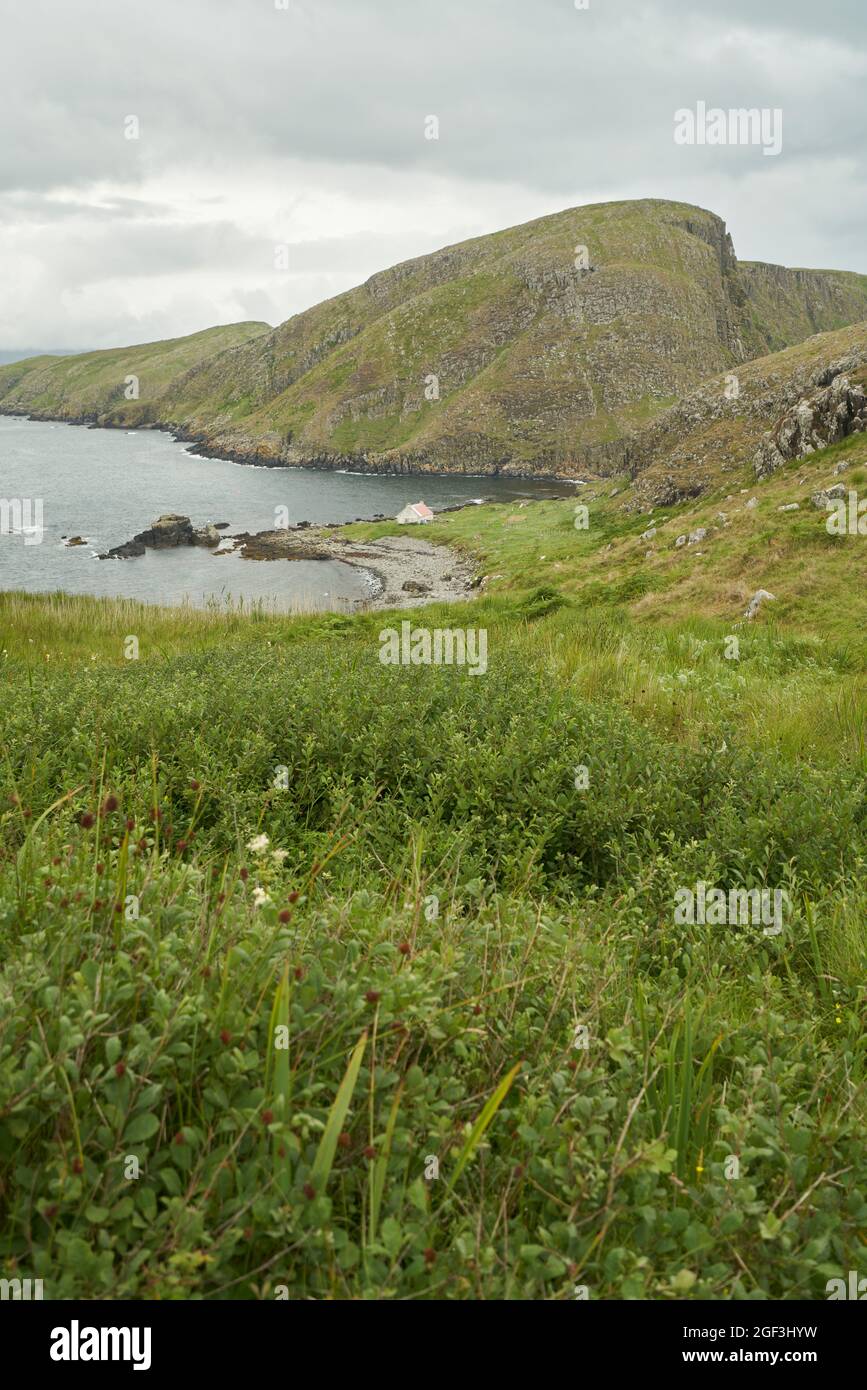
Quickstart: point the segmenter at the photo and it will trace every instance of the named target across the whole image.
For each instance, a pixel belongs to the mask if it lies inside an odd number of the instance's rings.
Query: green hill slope
[[[214,327],[180,338],[68,356],[44,356],[26,359],[0,367],[0,408],[5,413],[22,411],[35,417],[105,424],[142,424],[156,422],[155,405],[177,379],[202,366],[215,353],[230,355],[238,346],[269,332],[269,325],[256,321]],[[137,378],[138,399],[127,399],[125,392],[133,387],[126,382],[131,375]]]
[[[0,369],[0,408],[83,416],[107,424],[165,423],[212,453],[265,462],[369,469],[524,474],[606,471],[623,463],[629,438],[701,380],[747,360],[867,317],[867,276],[738,262],[722,219],[705,210],[676,202],[641,200],[572,209],[438,251],[374,275],[363,285],[295,316],[271,332],[244,332],[245,340],[202,356],[193,337],[176,341],[185,370],[156,371],[143,362],[139,400],[126,401],[122,383],[139,350],[67,360],[34,377]]]

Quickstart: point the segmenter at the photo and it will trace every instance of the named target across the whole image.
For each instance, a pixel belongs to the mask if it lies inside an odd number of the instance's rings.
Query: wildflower
[[[274,860],[281,864],[288,856],[288,850],[280,848],[272,851],[271,856]]]
[[[252,838],[247,844],[247,849],[254,853],[262,853],[267,849],[270,842],[268,836],[264,833]]]
[[[258,908],[271,901],[270,897],[261,886],[256,885],[253,890],[253,905]]]

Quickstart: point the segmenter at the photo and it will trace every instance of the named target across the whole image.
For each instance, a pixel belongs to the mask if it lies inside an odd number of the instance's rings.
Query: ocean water
[[[361,570],[337,561],[255,561],[194,546],[149,552],[137,559],[99,561],[96,555],[130,539],[163,513],[175,512],[190,516],[194,525],[228,521],[228,532],[273,529],[284,507],[290,522],[343,522],[382,514],[392,517],[409,502],[424,500],[434,511],[481,496],[504,500],[551,494],[550,484],[460,476],[422,477],[368,475],[314,470],[257,467],[195,456],[166,432],[103,430],[0,416],[0,500],[22,500],[24,525],[42,503],[42,541],[14,531],[11,512],[0,518],[0,589],[129,597],[156,604],[229,605],[260,603],[281,611],[296,607],[345,609],[348,602],[369,595],[368,579]],[[88,544],[68,548],[62,538],[80,535]]]

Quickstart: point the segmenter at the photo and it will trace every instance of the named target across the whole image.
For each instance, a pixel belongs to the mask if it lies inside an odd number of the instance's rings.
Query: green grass
[[[658,625],[629,616],[633,598],[595,603],[541,582],[528,538],[522,577],[515,535],[495,508],[454,513],[436,528],[481,527],[511,586],[465,607],[426,609],[414,622],[487,627],[489,670],[483,679],[450,668],[383,668],[377,656],[386,615],[285,617],[194,612],[62,597],[0,595],[2,730],[0,809],[0,1248],[5,1268],[45,1279],[46,1297],[163,1298],[572,1299],[579,1283],[595,1298],[823,1298],[825,1281],[864,1262],[866,808],[863,661],[768,619],[742,630],[739,661],[724,658],[728,624],[708,614]],[[778,938],[753,927],[675,926],[674,889],[695,883],[787,888],[793,910]],[[557,502],[534,506],[531,527],[597,553]],[[139,636],[140,660],[123,659],[126,634]],[[611,507],[611,535],[635,528]],[[589,789],[575,790],[576,765],[589,768]]]

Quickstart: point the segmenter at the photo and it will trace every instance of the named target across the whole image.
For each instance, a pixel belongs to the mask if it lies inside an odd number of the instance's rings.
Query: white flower
[[[288,856],[288,850],[284,849],[277,849],[272,851],[272,858],[279,863],[282,863]]]
[[[271,901],[269,896],[261,886],[256,885],[253,890],[253,905],[258,908]]]
[[[264,833],[252,838],[247,844],[247,849],[255,853],[261,853],[266,850],[270,842],[268,836]]]

